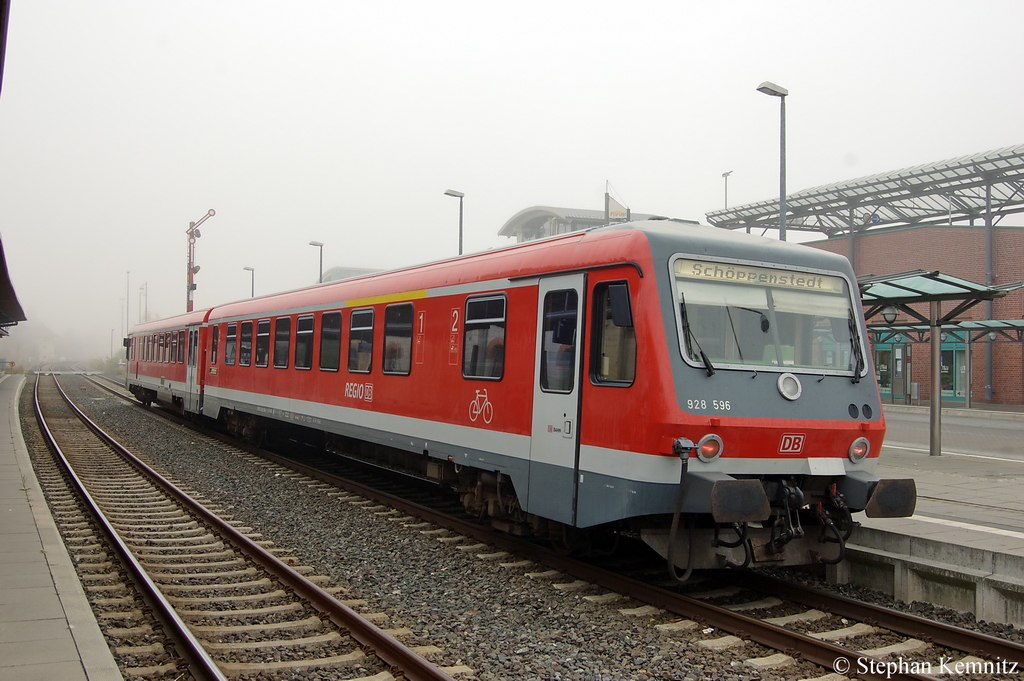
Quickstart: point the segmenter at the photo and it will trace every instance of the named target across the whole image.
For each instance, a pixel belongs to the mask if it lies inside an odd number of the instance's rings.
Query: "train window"
[[[270,347],[270,319],[266,320],[261,320],[257,322],[256,350],[255,355],[255,365],[259,367],[268,367]]]
[[[291,317],[281,317],[276,319],[275,325],[274,346],[274,355],[273,364],[275,368],[287,368],[290,348]]]
[[[314,319],[314,315],[304,315],[297,318],[294,365],[296,369],[310,369],[312,365],[313,347]]]
[[[462,372],[463,378],[500,380],[503,376],[505,349],[506,299],[504,295],[467,299],[464,320],[463,366]]]
[[[342,323],[340,311],[323,313],[321,320],[320,351],[319,368],[324,371],[338,371],[340,367],[341,339],[341,329]]]
[[[623,386],[631,385],[635,377],[636,357],[636,340],[627,282],[598,283],[594,289],[593,301],[591,363],[591,379],[594,383]]]
[[[241,322],[238,358],[238,362],[240,366],[250,366],[252,355],[253,327],[253,322],[249,321]]]
[[[224,360],[225,365],[230,366],[235,365],[237,346],[237,323],[228,323],[225,341]]]
[[[578,305],[578,295],[576,290],[549,291],[545,296],[543,311],[543,333],[540,384],[541,389],[548,392],[570,393],[575,385],[575,369]]]
[[[412,303],[389,305],[385,310],[384,335],[383,372],[389,374],[409,375],[411,367],[412,341],[412,334],[414,314],[414,307]]]
[[[186,333],[183,329],[177,332],[177,342],[176,361],[179,363],[185,363]]]
[[[214,325],[212,328],[211,359],[211,364],[215,365],[217,363],[220,325]]]
[[[348,364],[348,371],[358,373],[368,373],[371,368],[373,333],[373,319],[374,313],[372,309],[355,310],[351,313]]]
[[[167,363],[169,358],[169,351],[170,339],[169,334],[165,333],[159,334],[160,342],[160,357],[159,361],[162,363]]]
[[[864,370],[863,347],[848,284],[843,277],[818,273],[731,263],[704,262],[679,258],[674,261],[683,356],[694,365],[718,367],[788,367],[826,373],[858,374]]]
[[[193,329],[188,332],[188,363],[190,367],[196,367],[196,352],[198,344],[198,330]]]

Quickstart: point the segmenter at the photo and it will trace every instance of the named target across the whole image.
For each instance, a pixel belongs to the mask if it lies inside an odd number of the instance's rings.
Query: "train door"
[[[187,412],[199,412],[201,392],[197,383],[197,377],[199,326],[189,326],[187,330],[186,385],[185,408]]]
[[[581,367],[585,274],[573,274],[542,279],[539,283],[537,344],[532,421],[531,458],[528,498],[528,511],[568,524],[575,522],[578,469],[578,427],[580,403]]]

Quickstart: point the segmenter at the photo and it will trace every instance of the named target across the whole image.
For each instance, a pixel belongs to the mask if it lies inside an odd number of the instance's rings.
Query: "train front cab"
[[[665,308],[671,359],[678,408],[673,438],[666,429],[658,451],[671,449],[678,462],[679,479],[669,526],[644,528],[644,539],[681,568],[698,568],[731,565],[837,562],[843,557],[845,543],[856,525],[853,512],[864,511],[871,517],[911,516],[917,499],[913,480],[880,480],[874,473],[885,429],[853,276],[844,260],[805,248],[806,254],[788,252],[786,266],[736,258],[673,254],[669,260],[670,308]]]

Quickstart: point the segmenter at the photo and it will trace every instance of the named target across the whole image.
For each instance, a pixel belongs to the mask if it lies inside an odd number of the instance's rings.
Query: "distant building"
[[[323,277],[323,282],[337,281],[376,273],[383,270],[369,268],[347,267],[332,267],[324,272]]]
[[[514,237],[517,243],[558,235],[624,221],[626,220],[609,218],[606,211],[600,210],[577,209],[542,206],[534,206],[521,211],[508,220],[499,232],[499,236]],[[632,213],[629,220],[644,220],[659,216],[648,214]]]

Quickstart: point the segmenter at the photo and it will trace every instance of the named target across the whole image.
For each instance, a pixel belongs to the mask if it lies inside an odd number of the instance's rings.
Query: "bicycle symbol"
[[[487,389],[476,390],[476,399],[469,404],[469,414],[470,420],[474,422],[482,415],[484,423],[489,424],[493,417],[493,406],[488,399]]]

